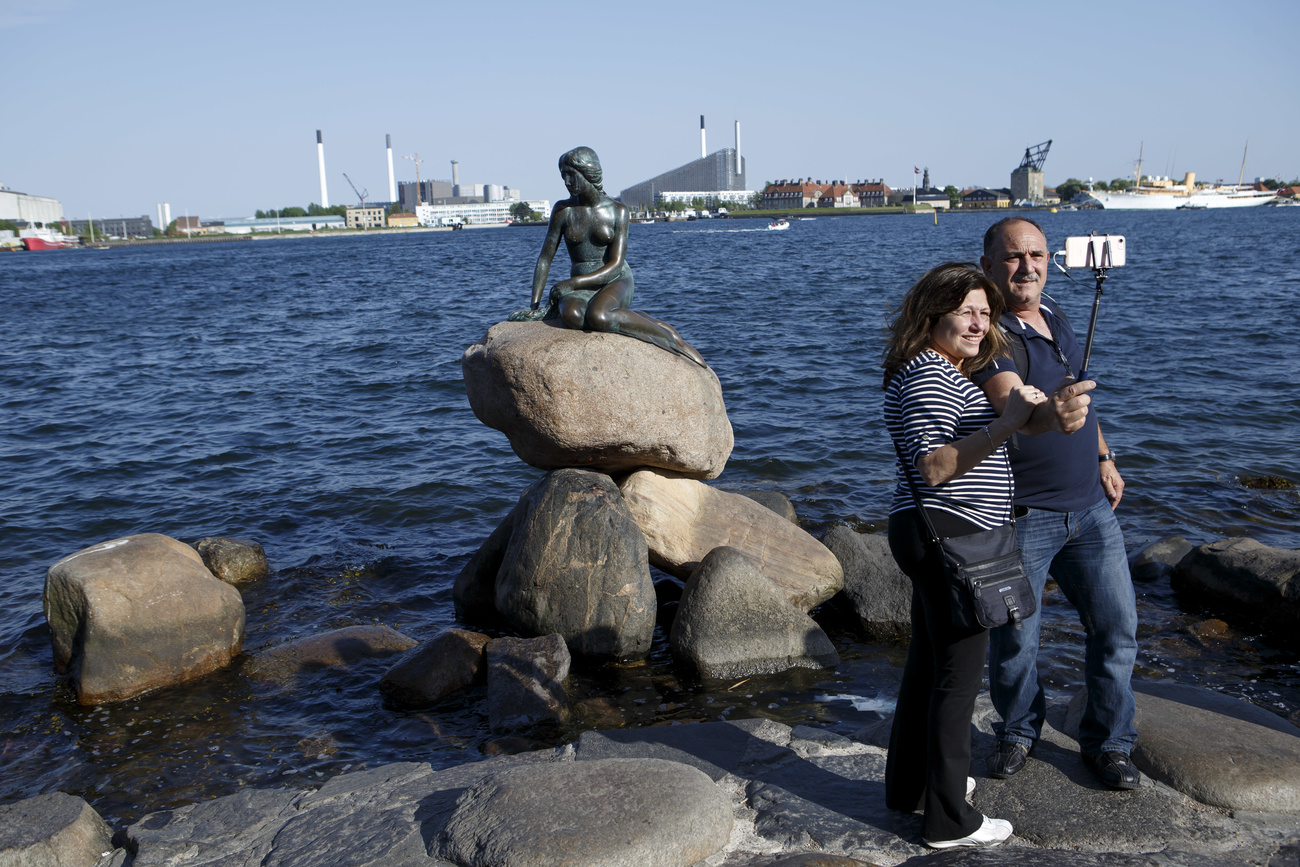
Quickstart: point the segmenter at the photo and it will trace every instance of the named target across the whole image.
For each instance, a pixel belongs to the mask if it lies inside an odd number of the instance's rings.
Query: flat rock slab
[[[632,338],[611,333],[586,333],[543,322],[502,322],[491,327],[482,342],[467,349],[461,361],[470,407],[481,422],[506,434],[516,455],[530,465],[544,469],[576,467],[619,473],[646,466],[666,468],[698,478],[716,478],[722,471],[735,442],[716,373],[685,358]]]
[[[461,796],[438,841],[436,855],[469,867],[553,867],[686,867],[723,849],[731,835],[732,813],[731,799],[702,772],[680,763],[654,759],[613,759],[512,769],[487,778]]]
[[[122,700],[150,690],[191,680],[226,666],[242,649],[245,620],[244,606],[238,590],[214,577],[194,548],[161,534],[146,533],[108,541],[82,550],[60,560],[48,570],[43,597],[45,616],[50,626],[55,666],[68,673],[80,704],[96,704]]]
[[[1135,683],[1139,740],[1133,758],[1143,772],[1206,804],[1236,810],[1300,813],[1300,730],[1276,715],[1254,705],[1197,687],[1156,683]]]
[[[727,545],[747,555],[797,609],[806,612],[834,596],[843,587],[843,570],[834,555],[810,534],[744,495],[722,491],[681,475],[644,469],[628,476],[618,485],[649,547],[651,564],[679,578],[688,578],[710,551]]]
[[[1300,620],[1300,551],[1267,546],[1249,538],[1233,537],[1193,548],[1175,566],[1171,582],[1174,589],[1238,612],[1283,634],[1293,635]]]
[[[112,850],[111,831],[95,810],[81,798],[59,792],[52,792],[13,803],[0,805],[0,867],[91,867]]]

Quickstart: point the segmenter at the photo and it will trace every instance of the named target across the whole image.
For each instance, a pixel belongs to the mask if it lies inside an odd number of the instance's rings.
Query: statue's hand
[[[529,307],[509,313],[508,321],[538,321],[544,319],[546,312],[545,308],[535,307]]]

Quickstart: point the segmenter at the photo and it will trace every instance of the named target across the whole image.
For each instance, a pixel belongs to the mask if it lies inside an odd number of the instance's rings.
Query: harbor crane
[[[368,189],[363,191],[358,191],[355,185],[344,171],[343,175],[359,199],[361,207],[364,207],[366,198],[368,194]]]
[[[1053,140],[1047,141],[1027,148],[1021,163],[1016,170],[1022,170],[1039,172],[1041,171]]]
[[[415,163],[416,180],[417,206],[422,205],[421,196],[421,189],[419,173],[419,166],[422,161],[417,152],[416,154],[403,156],[406,159],[411,160]]]

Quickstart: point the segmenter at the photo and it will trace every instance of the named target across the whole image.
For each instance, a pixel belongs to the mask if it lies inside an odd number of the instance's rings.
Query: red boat
[[[30,251],[58,249],[71,245],[75,240],[50,227],[37,228],[29,224],[28,228],[19,230],[19,237],[25,249]]]

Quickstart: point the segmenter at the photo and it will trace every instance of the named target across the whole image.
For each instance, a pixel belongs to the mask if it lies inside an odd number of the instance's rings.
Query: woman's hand
[[[1022,385],[1012,389],[1008,394],[1001,416],[1005,420],[1012,422],[1017,430],[1027,423],[1035,408],[1047,402],[1049,398],[1042,391],[1031,385]]]

